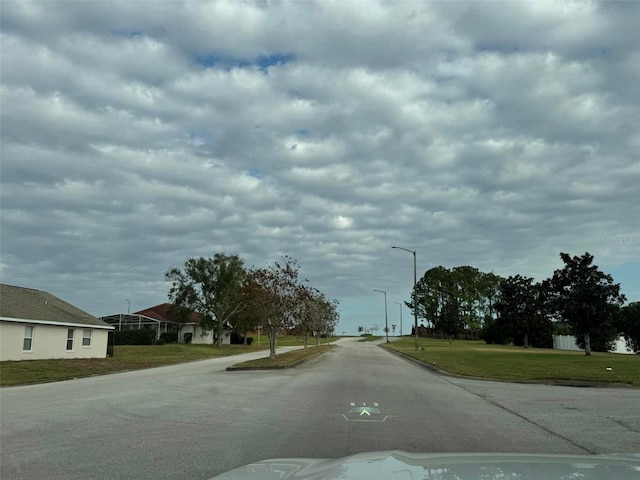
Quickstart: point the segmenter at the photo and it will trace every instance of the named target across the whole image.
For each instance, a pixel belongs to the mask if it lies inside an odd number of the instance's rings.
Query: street
[[[250,357],[239,356],[55,383],[1,389],[0,476],[4,479],[205,479],[248,463],[274,457],[338,457],[373,450],[403,450],[411,452],[515,452],[584,454],[640,451],[640,391],[636,389],[581,388],[478,381],[437,375],[396,356],[370,343],[360,343],[353,339],[341,339],[334,350],[291,370],[225,372],[226,367]]]

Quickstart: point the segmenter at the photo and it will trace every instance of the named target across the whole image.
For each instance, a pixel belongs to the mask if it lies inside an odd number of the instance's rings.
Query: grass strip
[[[501,380],[548,383],[625,384],[640,387],[640,356],[610,353],[595,352],[586,357],[583,352],[548,349],[525,348],[502,345],[488,345],[481,341],[453,341],[452,345],[445,340],[419,338],[419,350],[415,351],[414,339],[404,338],[382,347],[392,349],[451,373],[460,375]]]
[[[311,358],[328,351],[335,347],[334,345],[328,345],[324,344],[319,346],[310,346],[305,349],[300,349],[280,354],[273,359],[266,357],[239,363],[227,368],[228,371],[239,370],[260,370],[290,368],[294,367]]]
[[[268,346],[224,345],[219,349],[209,345],[164,344],[166,345],[123,346],[114,346],[114,356],[108,358],[29,360],[0,362],[0,386],[19,385],[55,381],[148,368],[228,356],[256,351],[265,350]]]
[[[220,348],[215,348],[211,345],[191,344],[173,344],[132,346],[126,345],[114,347],[114,356],[108,358],[28,360],[0,362],[0,386],[12,386],[55,381],[134,370],[235,355],[268,349],[268,340],[263,334],[258,345],[258,338],[254,337],[253,345],[224,345]],[[301,336],[278,336],[278,346],[302,346],[304,341]]]

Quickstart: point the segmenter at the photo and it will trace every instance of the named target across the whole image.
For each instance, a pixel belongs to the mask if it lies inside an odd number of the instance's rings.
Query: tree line
[[[551,347],[553,333],[575,335],[577,344],[588,356],[592,351],[609,351],[618,337],[623,335],[634,352],[640,354],[640,301],[624,306],[626,299],[611,276],[602,272],[593,262],[594,257],[587,252],[581,256],[571,256],[566,253],[559,254],[565,266],[555,271],[551,278],[536,283],[533,278],[517,275],[505,278],[491,273],[485,273],[472,266],[462,266],[449,269],[439,266],[426,271],[406,305],[412,310],[416,307],[418,316],[429,323],[433,331],[450,339],[463,335],[475,338],[479,336],[489,343],[513,343],[520,346]]]
[[[168,295],[174,312],[185,318],[193,312],[197,313],[202,329],[214,331],[214,346],[221,347],[224,327],[229,324],[246,339],[247,333],[258,328],[263,328],[269,339],[270,358],[275,358],[278,334],[283,330],[295,329],[303,336],[305,349],[311,336],[315,336],[318,344],[321,336],[331,335],[339,319],[338,303],[299,278],[300,267],[296,260],[287,256],[263,268],[246,268],[240,256],[217,253],[211,258],[200,257],[187,259],[182,269],[173,267],[165,273],[165,278],[172,283]]]

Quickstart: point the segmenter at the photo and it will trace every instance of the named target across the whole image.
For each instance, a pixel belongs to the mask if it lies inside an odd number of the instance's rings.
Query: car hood
[[[572,455],[496,454],[420,454],[397,451],[360,453],[338,459],[280,458],[253,463],[215,477],[210,480],[263,480],[287,479],[304,480],[371,480],[375,479],[406,480],[428,479],[433,480],[529,480],[571,480],[575,479],[586,480],[614,479],[619,480],[638,480],[640,476],[640,455],[594,455],[590,456]]]

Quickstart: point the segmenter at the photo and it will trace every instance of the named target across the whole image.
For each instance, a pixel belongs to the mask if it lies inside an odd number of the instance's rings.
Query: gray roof
[[[0,317],[60,323],[69,323],[102,327],[109,326],[105,322],[45,291],[13,286],[0,283]]]

